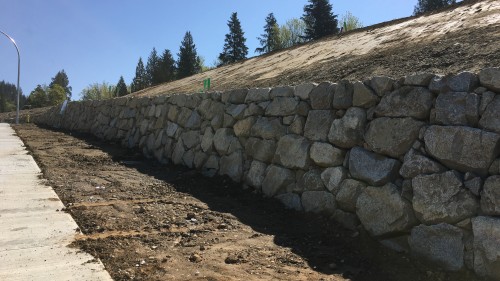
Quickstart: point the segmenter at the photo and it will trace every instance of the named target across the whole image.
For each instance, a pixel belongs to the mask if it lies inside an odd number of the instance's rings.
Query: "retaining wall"
[[[140,148],[147,155],[165,163],[170,162],[201,170],[207,176],[226,175],[260,191],[266,196],[278,198],[287,208],[328,214],[349,228],[363,227],[386,246],[398,251],[407,251],[449,270],[472,269],[479,275],[500,279],[500,68],[489,68],[477,74],[465,72],[457,75],[439,76],[431,74],[417,74],[396,80],[388,77],[375,77],[365,81],[312,84],[284,87],[236,90],[220,93],[181,94],[139,98],[127,97],[103,101],[71,102],[63,113],[56,107],[34,121],[39,123],[90,133],[107,140],[120,141],[124,146]]]

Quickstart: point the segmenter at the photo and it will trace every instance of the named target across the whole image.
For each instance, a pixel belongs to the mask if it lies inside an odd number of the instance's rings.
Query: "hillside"
[[[359,80],[378,75],[400,76],[415,72],[454,73],[465,71],[474,71],[485,67],[500,66],[500,0],[486,0],[457,6],[437,13],[397,20],[334,36],[318,41],[246,60],[240,63],[218,68],[180,80],[150,88],[136,93],[138,95],[154,95],[164,93],[174,93],[197,92],[203,88],[202,81],[207,78],[211,78],[213,90],[217,91],[229,89],[251,87],[264,87],[282,85],[292,85],[304,82],[339,81],[343,79]]]

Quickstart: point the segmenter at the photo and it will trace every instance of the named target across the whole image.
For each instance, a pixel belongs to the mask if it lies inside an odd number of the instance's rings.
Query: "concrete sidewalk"
[[[64,206],[50,186],[43,185],[39,178],[41,171],[31,156],[27,154],[22,142],[8,124],[0,123],[0,280],[48,280],[52,281],[65,280],[112,280],[100,261],[95,261],[93,257],[74,248],[67,247],[73,240],[76,233],[77,225],[69,214],[60,211]]]

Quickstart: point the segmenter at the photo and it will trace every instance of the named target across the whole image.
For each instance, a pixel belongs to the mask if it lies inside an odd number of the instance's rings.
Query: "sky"
[[[227,24],[232,12],[237,12],[246,38],[250,57],[259,55],[253,52],[259,45],[257,37],[262,34],[266,16],[272,11],[280,24],[285,23],[289,18],[301,18],[306,0],[153,0],[0,0],[0,30],[14,38],[21,52],[21,79],[20,86],[26,96],[39,84],[49,84],[57,72],[64,69],[67,74],[73,90],[73,100],[78,100],[82,90],[90,84],[106,82],[116,85],[121,75],[129,85],[135,74],[135,68],[140,56],[145,63],[154,46],[160,55],[165,49],[169,49],[176,59],[180,44],[186,31],[191,31],[199,55],[203,57],[207,66],[213,65],[224,44],[225,35],[229,30]],[[417,0],[329,0],[333,7],[333,13],[340,17],[348,11],[358,18],[366,26],[411,15]],[[12,43],[0,33],[0,79],[15,85],[17,80],[17,53]]]

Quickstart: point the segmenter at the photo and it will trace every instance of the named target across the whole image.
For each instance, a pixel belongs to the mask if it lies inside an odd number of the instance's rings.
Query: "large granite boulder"
[[[320,141],[326,141],[330,127],[334,119],[333,112],[329,110],[311,110],[308,115],[304,130],[304,136],[311,140]]]
[[[310,157],[313,162],[317,165],[321,167],[328,167],[339,166],[343,164],[346,153],[342,150],[335,147],[327,143],[316,142],[312,144],[310,151]]]
[[[437,97],[435,107],[435,119],[436,123],[444,125],[461,125],[476,126],[479,119],[479,114],[480,98],[477,94],[462,92],[452,92],[448,93],[442,93]]]
[[[256,188],[260,188],[264,179],[265,173],[267,168],[266,164],[259,161],[254,160],[251,164],[248,173],[247,173],[245,178],[245,182],[249,185]]]
[[[376,108],[375,112],[378,116],[395,117],[412,117],[421,120],[426,120],[429,116],[433,103],[433,96],[431,92],[425,88],[421,87],[410,87],[406,86],[384,96]]]
[[[353,98],[352,102],[354,107],[356,107],[369,108],[374,106],[378,103],[379,99],[379,97],[368,87],[364,84],[362,82],[358,81],[353,84]]]
[[[297,111],[297,107],[299,103],[299,101],[294,97],[276,97],[269,105],[266,110],[266,115],[269,116],[283,116],[294,115]]]
[[[500,145],[499,146],[500,135],[493,133],[483,131],[479,129],[457,126],[431,126],[425,131],[424,139],[427,152],[447,167],[458,170],[462,172],[473,172],[482,175],[486,175],[490,166],[494,159],[498,156]]]
[[[357,145],[361,145],[363,142],[363,136],[367,119],[365,110],[356,107],[352,107],[347,110],[345,114],[341,119],[337,119],[333,121],[328,136],[328,140],[333,144],[339,147],[346,148],[351,148]]]
[[[379,236],[394,234],[407,231],[417,224],[413,211],[409,202],[402,198],[398,189],[394,184],[389,183],[381,187],[366,187],[358,198],[356,206],[356,213],[365,229],[372,235]]]
[[[483,189],[481,193],[481,209],[483,213],[487,215],[500,216],[500,176],[492,176],[487,178],[484,184]]]
[[[265,196],[272,197],[277,194],[285,190],[287,186],[295,182],[295,173],[288,169],[274,165],[271,165],[268,169],[265,177],[262,183],[262,190]]]
[[[339,191],[336,196],[336,201],[339,208],[345,211],[354,213],[356,210],[356,206],[357,200],[366,187],[366,186],[363,182],[357,181],[353,179],[344,179],[341,184]]]
[[[414,227],[408,240],[412,254],[418,257],[431,262],[447,270],[454,271],[461,270],[464,266],[464,241],[463,243],[464,233],[460,228],[448,224],[429,225],[421,225]]]
[[[331,83],[327,82],[323,82],[313,89],[312,90],[309,95],[310,100],[312,109],[317,110],[327,109],[331,109],[334,93],[334,88]]]
[[[226,128],[221,128],[216,131],[214,136],[213,143],[215,148],[219,154],[223,155],[233,152],[231,151],[230,150],[231,146],[234,146],[237,141],[239,143],[238,139],[235,137],[234,132],[232,129]]]
[[[334,109],[347,109],[351,107],[352,106],[353,96],[353,85],[348,81],[344,80],[337,84],[336,88],[335,89],[334,95],[332,103]]]
[[[298,169],[305,169],[309,164],[309,154],[310,142],[306,138],[296,135],[286,135],[279,140],[276,151],[274,157],[273,162],[281,165],[287,168]]]
[[[474,239],[474,271],[480,276],[488,278],[492,280],[499,281],[500,277],[500,218],[486,217],[477,217],[472,219],[472,227]]]
[[[479,127],[484,129],[498,133],[500,133],[500,95],[496,95],[494,98],[486,107],[479,122]]]
[[[399,172],[401,176],[406,179],[410,179],[415,177],[421,174],[432,174],[445,172],[447,169],[443,166],[427,157],[422,155],[417,151],[412,149],[404,156],[404,162]]]
[[[240,182],[241,179],[243,174],[243,159],[242,152],[240,151],[236,151],[232,153],[233,154],[222,156],[220,159],[220,168],[219,172],[221,175],[225,175],[229,176],[232,180],[236,182]]]
[[[372,151],[397,158],[405,154],[412,146],[414,142],[418,137],[420,129],[424,124],[423,122],[414,120],[415,119],[409,117],[405,118],[392,118],[382,117],[374,120],[369,123],[368,128],[364,136],[366,142]]]
[[[284,194],[279,194],[274,197],[281,202],[285,207],[286,208],[291,209],[297,211],[303,211],[302,203],[301,202],[301,198],[298,194],[292,193],[282,193]]]
[[[336,207],[334,196],[330,193],[325,191],[307,191],[302,193],[301,200],[302,198],[302,206],[306,212],[331,214],[335,211]]]
[[[479,205],[474,195],[469,190],[464,187],[461,177],[456,171],[449,171],[441,174],[425,175],[420,175],[412,179],[413,195],[413,206],[416,215],[419,220],[426,224],[446,223],[453,224],[474,216],[477,213]]]
[[[397,178],[401,163],[397,160],[380,155],[366,150],[360,147],[355,147],[350,151],[349,162],[349,170],[353,178],[366,182],[370,185],[379,186],[383,185]]]
[[[488,68],[481,70],[479,74],[479,78],[481,85],[489,89],[498,93],[500,92],[500,68],[496,67],[497,68]]]
[[[276,142],[272,140],[264,140],[257,138],[249,138],[245,145],[245,149],[246,155],[253,159],[261,161],[267,163],[271,163],[275,153],[276,149]]]
[[[324,185],[332,194],[336,195],[338,192],[340,188],[340,186],[343,181],[343,180],[347,178],[347,171],[344,167],[340,166],[338,167],[333,167],[325,169],[321,174],[321,181],[322,179]]]
[[[286,134],[286,127],[282,125],[278,118],[259,117],[251,129],[251,136],[259,137],[265,139],[274,139],[278,140],[278,139]]]

